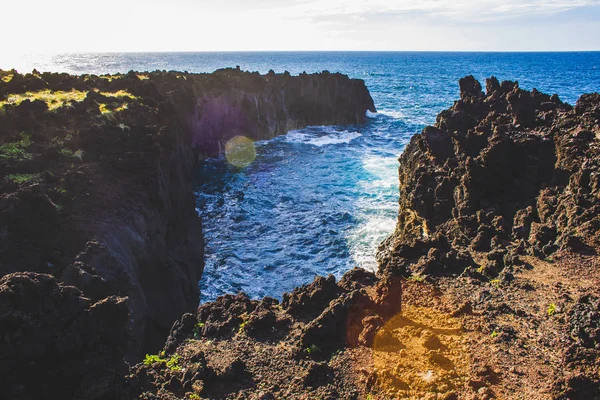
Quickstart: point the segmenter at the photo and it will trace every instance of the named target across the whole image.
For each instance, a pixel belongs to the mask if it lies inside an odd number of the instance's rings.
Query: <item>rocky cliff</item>
[[[397,226],[394,234],[383,246],[380,260],[383,269],[424,273],[455,274],[474,264],[470,252],[487,253],[484,272],[492,278],[502,272],[506,261],[516,254],[528,254],[545,258],[560,250],[593,253],[600,245],[600,179],[598,157],[600,151],[599,94],[582,95],[574,108],[560,101],[559,97],[520,89],[517,82],[506,81],[501,84],[494,78],[488,79],[484,95],[480,84],[472,76],[460,80],[461,97],[451,109],[441,112],[434,125],[413,137],[400,159],[400,206]]]
[[[598,208],[600,204],[598,181],[598,153],[600,149],[600,94],[583,95],[573,108],[556,97],[520,89],[517,83],[488,79],[486,94],[473,76],[460,80],[460,100],[439,115],[435,124],[414,137],[400,158],[400,206],[396,231],[379,249],[380,270],[377,275],[358,269],[350,271],[339,281],[322,277],[283,296],[282,302],[268,298],[254,302],[242,294],[225,296],[201,306],[196,314],[187,314],[174,325],[163,352],[132,368],[128,387],[130,397],[162,399],[198,398],[219,399],[493,399],[600,399],[600,280]]]
[[[258,75],[229,69],[207,74],[160,72],[104,76],[37,73],[21,75],[13,71],[0,71],[0,277],[0,373],[3,377],[2,394],[8,398],[30,398],[49,393],[62,398],[113,398],[126,367],[123,360],[139,360],[142,354],[161,347],[173,322],[186,312],[195,311],[199,301],[198,284],[203,268],[201,223],[196,215],[192,189],[192,175],[195,156],[218,155],[229,138],[238,135],[263,140],[309,124],[360,123],[374,104],[363,82],[328,73],[292,77],[287,74]]]

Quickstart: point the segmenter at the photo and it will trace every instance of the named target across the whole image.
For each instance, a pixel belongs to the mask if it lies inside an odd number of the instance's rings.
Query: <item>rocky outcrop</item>
[[[359,398],[358,382],[341,378],[341,374],[327,363],[347,347],[371,345],[384,321],[399,311],[400,282],[396,280],[377,280],[374,274],[355,268],[347,274],[337,283],[333,276],[317,278],[313,283],[297,288],[291,294],[285,294],[282,304],[274,299],[251,300],[244,294],[226,295],[211,303],[202,304],[196,315],[188,314],[174,325],[160,360],[139,364],[133,368],[128,390],[135,398],[179,398],[196,395],[205,398],[265,398]],[[177,360],[177,367],[167,365],[168,360]],[[339,355],[341,364],[348,360]]]
[[[292,77],[288,74],[263,76],[230,69],[210,74],[191,74],[174,72],[130,73],[123,75],[104,76],[37,73],[21,75],[14,71],[0,72],[0,274],[10,283],[26,271],[33,282],[45,282],[43,277],[52,276],[53,292],[73,292],[77,288],[77,295],[60,297],[65,308],[73,307],[73,319],[104,302],[118,298],[119,310],[127,308],[127,323],[120,327],[127,345],[113,349],[128,361],[137,361],[146,352],[152,352],[162,346],[172,324],[186,312],[195,312],[199,302],[198,282],[203,270],[203,243],[201,223],[196,214],[192,183],[195,156],[217,155],[231,136],[242,135],[255,139],[265,139],[308,124],[353,123],[363,121],[366,109],[374,110],[373,103],[363,82],[328,73]],[[24,366],[28,361],[46,365],[54,351],[49,344],[33,355],[18,346],[30,345],[10,338],[21,333],[18,326],[0,325],[0,341],[8,339]],[[84,367],[61,393],[80,393],[83,374],[87,380],[89,370]],[[59,314],[48,314],[37,324],[62,329],[71,322],[63,320],[50,321]],[[21,313],[22,303],[6,301],[1,314]],[[17,386],[8,389],[13,398],[19,398],[21,377],[8,379]],[[31,307],[46,308],[43,295],[35,295]],[[43,284],[32,284],[32,293],[48,290]],[[75,370],[84,359],[67,357]],[[108,392],[97,391],[92,398],[112,397]]]
[[[79,398],[100,398],[104,396],[120,398],[120,377],[128,371],[122,355],[127,345],[127,327],[129,316],[126,298],[111,296],[95,302],[86,297],[75,287],[60,285],[55,278],[49,275],[28,272],[11,274],[0,279],[0,324],[2,335],[0,342],[0,371],[4,382],[0,390],[1,397],[8,399],[29,399],[46,397],[50,394],[57,398],[72,398],[74,393]]]
[[[270,73],[263,76],[257,73],[249,73],[231,69],[223,69],[211,74],[186,75],[184,82],[173,75],[157,81],[157,89],[176,104],[183,119],[189,122],[193,146],[201,155],[214,156],[219,154],[223,151],[228,140],[239,135],[255,140],[269,139],[292,130],[314,125],[352,124],[364,122],[366,110],[375,111],[374,103],[363,81],[349,78],[339,73],[302,74],[293,78],[289,73],[279,74]],[[181,93],[187,90],[192,101],[185,100],[187,106],[183,104]],[[186,90],[173,91],[178,86],[185,87]]]
[[[441,113],[435,125],[414,137],[400,159],[400,208],[396,233],[381,246],[379,274],[357,269],[347,272],[338,283],[333,277],[318,277],[314,282],[284,294],[281,303],[271,297],[255,302],[243,294],[224,296],[201,306],[196,315],[188,314],[174,325],[160,358],[133,367],[129,389],[138,398],[336,399],[383,398],[491,399],[496,398],[597,398],[600,392],[598,356],[599,296],[596,286],[599,278],[597,213],[598,195],[596,185],[600,98],[596,95],[584,95],[574,109],[554,96],[520,90],[517,83],[488,80],[486,95],[474,78],[460,80],[461,98],[451,109]]]
[[[508,81],[500,83],[494,78],[487,79],[486,94],[473,76],[460,80],[460,99],[449,109],[439,115],[434,126],[426,127],[421,134],[414,136],[400,159],[400,209],[395,233],[382,245],[379,257],[382,271],[387,272],[437,274],[458,274],[476,265],[472,257],[482,254],[485,262],[481,271],[490,276],[497,276],[507,263],[513,263],[515,255],[526,253],[542,257],[549,256],[558,250],[593,252],[600,247],[600,196],[598,155],[600,151],[600,94],[583,95],[574,108],[560,101],[559,97],[520,89],[518,83]]]

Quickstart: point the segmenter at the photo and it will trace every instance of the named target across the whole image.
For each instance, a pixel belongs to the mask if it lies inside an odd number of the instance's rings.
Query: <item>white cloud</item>
[[[25,0],[8,2],[2,6],[4,38],[0,58],[10,53],[74,51],[210,51],[255,50],[504,50],[600,49],[597,18],[600,14],[600,0],[299,0],[256,0],[250,4],[247,0],[109,0],[95,1],[57,0]],[[597,19],[582,22],[561,16],[592,8]],[[567,43],[577,33],[577,39]]]
[[[582,7],[600,5],[600,1],[596,0],[465,0],[461,1],[443,0],[374,0],[370,1],[356,0],[311,0],[290,5],[285,5],[280,3],[278,8],[287,10],[289,14],[304,17],[318,17],[352,15],[367,15],[406,14],[428,16],[444,16],[459,20],[475,18],[482,20],[499,19],[520,16],[548,14],[552,14]]]

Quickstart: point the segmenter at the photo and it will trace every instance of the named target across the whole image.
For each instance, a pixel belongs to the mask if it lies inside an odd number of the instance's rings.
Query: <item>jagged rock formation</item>
[[[239,134],[255,139],[265,139],[308,124],[355,123],[363,120],[367,109],[375,110],[364,82],[329,73],[292,77],[287,74],[263,76],[230,69],[208,74],[191,74],[172,72],[136,73],[108,76],[73,76],[66,74],[0,72],[0,274],[9,291],[13,281],[21,279],[18,272],[34,272],[42,275],[29,274],[27,290],[39,304],[5,301],[0,318],[24,314],[29,325],[21,327],[18,322],[0,325],[0,339],[14,347],[12,352],[22,365],[32,362],[46,366],[56,352],[50,344],[34,354],[26,351],[32,342],[13,340],[29,327],[44,326],[63,331],[78,330],[71,325],[101,304],[119,316],[127,308],[127,323],[114,330],[126,332],[110,360],[125,356],[128,361],[138,361],[143,354],[161,347],[174,321],[197,308],[199,300],[198,284],[203,268],[202,234],[193,196],[192,177],[195,156],[216,155],[228,139]],[[111,394],[89,385],[90,370],[111,364],[102,362],[81,369],[69,382],[61,382],[60,396],[68,397],[76,392],[84,398],[113,398]],[[71,317],[52,321],[59,316],[30,311],[26,307],[44,309],[44,292],[74,294],[57,298],[58,306],[69,310]],[[15,386],[4,387],[9,398],[30,398],[45,392],[44,386],[21,387],[21,376],[6,380]],[[114,340],[109,336],[93,341],[109,348]],[[64,362],[73,363],[72,370],[85,359],[67,357]],[[68,368],[57,372],[59,378],[70,373]],[[46,274],[55,277],[49,290]],[[21,374],[22,369],[10,369],[8,373]],[[118,301],[107,301],[117,295]]]
[[[460,80],[461,97],[452,108],[441,113],[434,126],[425,128],[421,134],[414,136],[400,159],[400,209],[395,233],[382,246],[380,256],[381,269],[385,271],[449,274],[461,273],[467,267],[475,265],[471,253],[482,252],[486,254],[485,272],[491,276],[499,275],[511,255],[524,253],[546,257],[560,249],[580,252],[593,251],[600,246],[600,179],[598,157],[600,150],[600,94],[583,95],[574,108],[564,103],[555,95],[549,96],[534,90],[530,92],[519,88],[518,83],[506,81],[501,84],[494,78],[487,79],[486,95],[472,76]]]
[[[257,73],[243,73],[237,70],[225,69],[211,74],[201,74],[187,75],[184,81],[173,75],[157,81],[157,89],[175,103],[182,119],[190,123],[193,147],[202,155],[215,156],[223,151],[228,140],[237,135],[245,136],[254,140],[264,140],[298,129],[313,125],[330,125],[360,123],[365,121],[366,110],[375,111],[374,103],[362,80],[351,79],[339,73],[303,74],[293,78],[289,73],[279,74],[270,73],[264,76]],[[182,98],[182,92],[187,92],[191,102]]]
[[[517,83],[488,80],[486,94],[471,76],[460,81],[461,99],[440,114],[435,125],[415,136],[400,159],[400,208],[396,233],[381,245],[379,276],[353,269],[338,282],[325,277],[283,296],[281,303],[269,298],[253,302],[243,295],[225,296],[202,306],[196,315],[188,314],[174,325],[161,360],[138,365],[132,369],[130,392],[143,398],[173,399],[184,397],[219,399],[332,398],[483,399],[506,398],[555,399],[600,398],[598,327],[600,322],[598,207],[598,146],[600,139],[600,95],[583,95],[574,108],[551,96],[519,89]]]
[[[75,287],[61,285],[50,275],[28,272],[10,274],[0,279],[0,321],[3,337],[0,341],[0,373],[2,377],[1,397],[7,399],[44,397],[51,395],[56,398],[72,398],[74,394],[78,398],[98,398],[98,395],[116,397],[121,395],[119,376],[127,373],[127,366],[122,358],[127,346],[127,328],[129,316],[127,298],[111,296],[95,302],[86,297]],[[73,394],[72,382],[82,382]]]
[[[222,296],[213,303],[202,304],[196,315],[188,314],[174,325],[163,351],[163,360],[156,362],[139,364],[132,369],[129,389],[132,396],[143,398],[184,398],[193,393],[202,393],[203,398],[271,399],[280,398],[331,398],[358,399],[360,394],[358,382],[353,381],[350,368],[344,371],[342,366],[349,367],[347,357],[340,352],[347,347],[371,345],[384,320],[398,312],[400,287],[398,280],[377,280],[374,274],[358,269],[350,270],[337,284],[333,276],[317,278],[313,283],[301,287],[286,295],[281,303],[274,299],[251,300],[244,294]],[[177,366],[169,366],[166,362],[176,360]],[[329,365],[332,356],[335,360],[336,368]]]

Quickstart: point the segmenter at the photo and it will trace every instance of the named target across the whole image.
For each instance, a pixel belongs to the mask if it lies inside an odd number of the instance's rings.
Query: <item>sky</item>
[[[412,51],[535,51],[600,50],[600,0],[228,0],[222,1],[200,0],[21,0],[5,2],[2,6],[4,39],[0,51],[5,54],[70,52],[205,51],[383,50]]]

